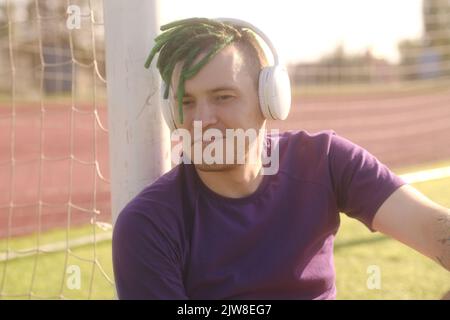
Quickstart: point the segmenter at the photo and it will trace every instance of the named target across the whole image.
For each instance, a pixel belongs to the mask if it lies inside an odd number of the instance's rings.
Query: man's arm
[[[373,220],[372,225],[374,229],[395,239],[403,243],[436,261],[446,269],[450,271],[450,209],[444,207],[436,204],[410,185],[404,185],[396,190],[383,204],[377,212]]]
[[[114,228],[112,246],[113,266],[118,299],[168,299],[173,300],[188,299],[183,282],[180,258],[180,254],[177,250],[177,245],[174,241],[177,232],[173,232],[173,227],[166,218],[170,215],[163,212],[159,213],[156,208],[148,208],[144,213],[143,209],[127,208],[119,215]]]

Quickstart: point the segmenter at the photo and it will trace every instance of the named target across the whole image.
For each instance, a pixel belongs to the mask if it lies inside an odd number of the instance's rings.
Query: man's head
[[[182,100],[185,82],[196,75],[204,66],[222,50],[230,44],[237,48],[243,60],[247,72],[254,78],[255,87],[257,90],[259,73],[262,68],[268,64],[264,53],[254,35],[249,30],[234,26],[230,24],[204,18],[193,18],[173,22],[162,26],[160,30],[165,31],[155,39],[155,44],[146,62],[146,67],[149,67],[155,55],[159,52],[157,67],[166,86],[163,98],[168,99],[170,87],[177,96],[178,114],[179,120],[183,122],[183,115]],[[178,64],[182,64],[178,78],[173,79],[174,70]],[[173,88],[174,79],[177,85]]]
[[[149,66],[154,55],[159,51],[157,66],[167,89],[171,88],[169,97],[169,89],[165,93],[165,97],[170,101],[178,127],[186,129],[193,134],[193,120],[202,121],[202,130],[213,128],[218,129],[225,135],[225,129],[259,130],[264,127],[265,121],[259,107],[258,90],[258,82],[260,70],[268,64],[264,53],[256,39],[250,31],[212,20],[206,19],[188,19],[169,24],[160,28],[165,32],[157,37],[155,46],[147,62]],[[204,166],[204,169],[225,169],[231,167],[226,165]]]

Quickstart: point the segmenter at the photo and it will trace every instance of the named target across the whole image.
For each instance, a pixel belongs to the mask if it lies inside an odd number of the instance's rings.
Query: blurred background
[[[110,299],[115,297],[111,261],[111,219],[106,86],[103,5],[107,0],[60,1],[56,0],[0,0],[0,298]],[[165,0],[160,2],[159,20],[161,24],[177,19],[195,16],[241,18],[258,26],[271,38],[289,69],[294,100],[288,121],[268,124],[274,128],[316,131],[330,129],[364,147],[398,174],[438,170],[431,178],[414,180],[414,186],[438,203],[450,207],[450,41],[450,0],[369,0],[263,1],[195,1]],[[342,216],[342,226],[337,237],[335,251],[339,299],[439,299],[450,287],[450,275],[434,263],[384,236],[370,233],[359,223]],[[380,266],[383,286],[372,290],[367,284],[368,266]],[[79,8],[80,25],[76,27],[68,22],[74,11],[67,10],[72,4]],[[81,286],[72,281],[79,271]]]

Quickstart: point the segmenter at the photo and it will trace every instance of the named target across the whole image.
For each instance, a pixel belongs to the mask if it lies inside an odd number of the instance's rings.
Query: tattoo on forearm
[[[446,269],[450,270],[450,214],[445,214],[437,219],[438,240],[437,240],[442,248],[442,254],[435,257],[438,262]]]
[[[437,261],[438,261],[441,266],[445,268],[445,266],[442,260],[439,256],[437,256],[435,257]]]

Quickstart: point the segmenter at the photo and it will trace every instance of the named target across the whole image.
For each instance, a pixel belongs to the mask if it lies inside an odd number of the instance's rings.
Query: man
[[[399,178],[367,151],[331,131],[325,131],[313,134],[303,131],[263,136],[244,144],[244,163],[208,163],[201,161],[180,164],[146,188],[127,205],[118,217],[113,235],[113,261],[118,296],[122,299],[334,299],[336,294],[333,258],[333,240],[339,226],[339,212],[343,212],[365,224],[372,231],[379,231],[400,241],[438,262],[446,269],[450,269],[450,210],[432,202]],[[251,32],[226,23],[205,19],[188,19],[163,26],[164,33],[158,37],[150,61],[159,50],[158,67],[162,77],[171,93],[169,97],[176,127],[193,134],[198,120],[203,130],[214,129],[222,133],[230,129],[259,130],[265,128],[266,120],[260,108],[262,96],[258,96],[258,79],[261,68],[267,65],[267,60]],[[263,147],[267,144],[280,155],[276,174],[263,174]],[[182,153],[191,153],[187,160],[193,158],[196,142],[206,149],[212,142],[195,140]],[[227,148],[222,144],[224,153],[240,154],[236,147]],[[254,161],[248,161],[252,152],[260,156]]]

